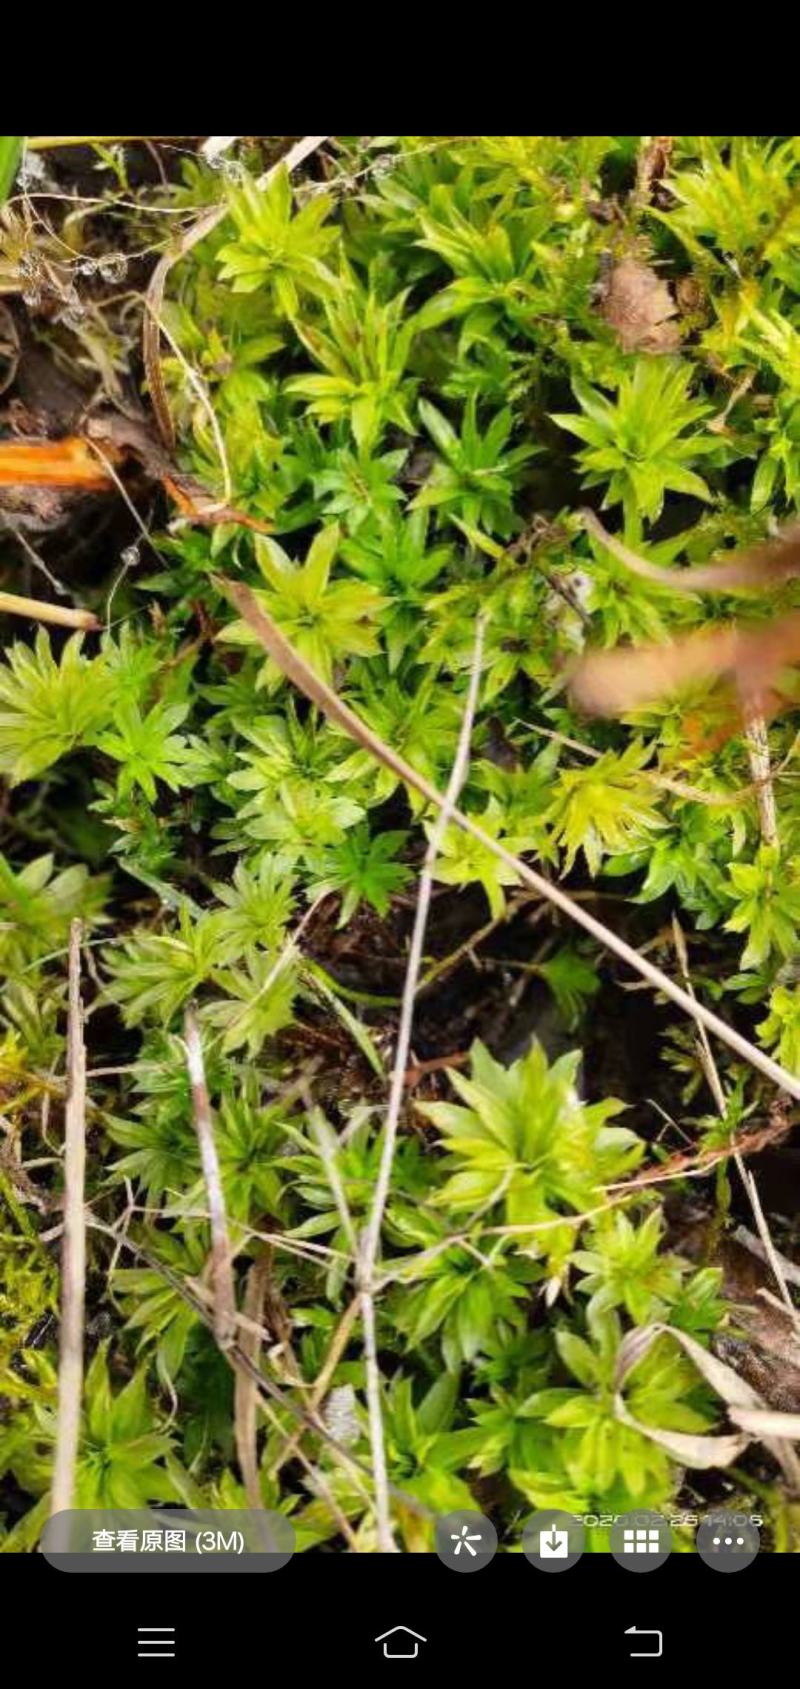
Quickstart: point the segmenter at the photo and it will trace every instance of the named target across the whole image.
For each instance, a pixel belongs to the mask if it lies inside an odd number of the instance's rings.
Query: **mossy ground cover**
[[[743,1376],[773,1411],[800,1412],[800,1345],[788,1309],[776,1339],[758,1314],[781,1286],[731,1265],[734,1226],[757,1228],[740,1170],[752,1168],[771,1244],[793,1257],[798,1211],[793,1097],[636,976],[497,856],[492,840],[569,894],[778,1063],[795,1087],[800,1075],[800,816],[794,671],[747,712],[731,678],[710,670],[599,718],[578,708],[569,677],[586,651],[675,643],[744,621],[764,630],[800,606],[791,570],[767,591],[681,591],[668,577],[763,542],[794,518],[800,485],[800,144],[795,137],[327,137],[290,173],[283,139],[243,139],[221,152],[180,141],[0,149],[1,586],[39,601],[27,617],[5,615],[0,682],[0,1547],[32,1549],[48,1511],[56,1440],[69,929],[80,920],[88,1079],[85,1382],[74,1495],[79,1506],[264,1504],[291,1516],[301,1548],[371,1552],[385,1541],[381,1475],[397,1546],[431,1551],[435,1514],[464,1506],[487,1511],[509,1549],[531,1509],[550,1505],[589,1517],[598,1549],[608,1516],[641,1506],[691,1519],[710,1498],[759,1510],[777,1548],[798,1546],[791,1425],[781,1459],[737,1426],[731,1392]],[[364,1241],[374,1217],[415,901],[437,809],[293,684],[231,604],[228,582],[244,584],[296,653],[375,735],[441,791],[453,770],[479,643],[478,688],[461,806],[490,842],[448,824],[440,841],[389,1183],[364,1308]],[[265,1382],[256,1409],[218,1329],[220,1281],[186,1051],[187,1010],[200,1035],[227,1230],[238,1339]],[[2,481],[3,449],[23,439],[62,457],[64,439],[92,441],[99,486]],[[583,506],[666,579],[635,574],[582,518]],[[151,441],[130,456],[110,445],[122,417]],[[175,258],[157,302],[154,366],[152,270],[165,251]],[[96,626],[70,632],[47,612],[79,607]],[[205,239],[179,241],[214,206]]]

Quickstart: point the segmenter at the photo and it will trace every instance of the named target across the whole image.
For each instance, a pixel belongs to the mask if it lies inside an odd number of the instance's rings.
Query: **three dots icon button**
[[[756,1559],[760,1546],[760,1534],[756,1525],[743,1516],[719,1512],[709,1515],[698,1528],[696,1535],[696,1544],[698,1553],[705,1563],[717,1571],[724,1573],[734,1573],[747,1567]]]

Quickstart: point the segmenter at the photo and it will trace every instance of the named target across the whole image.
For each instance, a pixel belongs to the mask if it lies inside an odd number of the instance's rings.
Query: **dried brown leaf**
[[[677,307],[666,283],[649,265],[634,257],[625,257],[612,268],[605,283],[600,313],[615,333],[624,352],[644,351],[654,353],[667,353],[675,351],[680,341],[680,329],[672,319],[677,316]]]
[[[697,1470],[724,1467],[741,1457],[751,1439],[744,1431],[720,1436],[664,1430],[644,1424],[630,1413],[622,1397],[615,1398],[615,1416],[619,1422],[638,1432],[665,1449],[672,1457],[683,1465]]]
[[[617,1362],[614,1410],[617,1420],[664,1448],[681,1463],[698,1470],[729,1465],[743,1453],[750,1439],[743,1427],[738,1433],[716,1436],[667,1430],[641,1423],[631,1413],[621,1392],[626,1380],[661,1335],[670,1335],[678,1341],[701,1373],[728,1405],[738,1403],[751,1410],[762,1405],[757,1393],[731,1369],[717,1359],[684,1333],[663,1324],[655,1323],[629,1332],[621,1344]]]
[[[707,1350],[685,1332],[659,1321],[628,1333],[620,1347],[616,1372],[615,1414],[618,1419],[666,1449],[677,1459],[698,1469],[728,1465],[740,1455],[753,1437],[759,1437],[778,1461],[791,1488],[795,1491],[800,1483],[800,1467],[788,1441],[795,1433],[789,1428],[799,1416],[770,1412],[757,1391],[731,1367]],[[740,1427],[738,1434],[707,1436],[675,1432],[645,1425],[631,1415],[622,1394],[623,1384],[660,1335],[669,1335],[679,1344],[701,1375],[727,1406],[731,1420]]]
[[[663,1323],[655,1322],[628,1334],[621,1344],[617,1362],[616,1386],[620,1390],[633,1369],[642,1360],[659,1336],[668,1335],[678,1343],[703,1377],[727,1405],[748,1408],[761,1408],[763,1404],[759,1395],[733,1368],[721,1361],[686,1333]]]

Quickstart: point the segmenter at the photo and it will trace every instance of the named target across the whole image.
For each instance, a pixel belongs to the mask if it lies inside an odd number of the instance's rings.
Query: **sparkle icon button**
[[[480,1570],[489,1563],[497,1549],[497,1533],[490,1520],[476,1511],[468,1510],[458,1510],[437,1518],[435,1529],[435,1543],[437,1556],[449,1569],[462,1573],[472,1573]]]

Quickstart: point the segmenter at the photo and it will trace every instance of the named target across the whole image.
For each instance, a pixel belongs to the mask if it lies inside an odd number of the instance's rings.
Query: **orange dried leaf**
[[[245,527],[259,533],[268,534],[274,532],[274,524],[238,510],[215,499],[197,482],[191,478],[171,472],[161,476],[166,491],[176,504],[181,513],[191,522],[212,526],[228,523]]]
[[[73,436],[60,440],[16,441],[0,441],[0,486],[18,487],[31,486],[52,486],[104,490],[110,488],[113,482],[97,455],[83,438]]]

